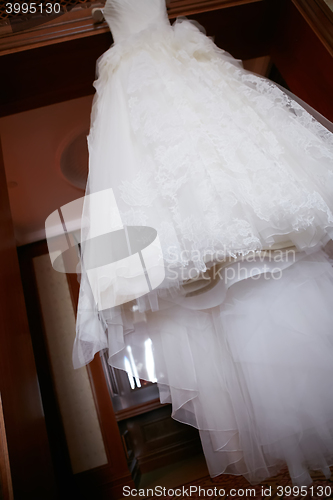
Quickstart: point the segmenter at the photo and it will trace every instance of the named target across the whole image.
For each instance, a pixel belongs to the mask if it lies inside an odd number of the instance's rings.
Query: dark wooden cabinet
[[[137,479],[138,475],[175,462],[197,453],[202,453],[200,439],[198,431],[190,426],[182,424],[172,419],[171,414],[171,405],[161,405],[157,384],[140,380],[139,387],[135,384],[135,380],[129,381],[130,376],[125,372],[114,368],[108,365],[106,352],[100,357],[105,372],[116,420],[117,420],[122,438],[129,467],[133,474],[133,478]]]

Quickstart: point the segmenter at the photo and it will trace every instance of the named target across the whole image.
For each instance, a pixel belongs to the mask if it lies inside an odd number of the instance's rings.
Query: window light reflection
[[[146,366],[148,374],[148,377],[151,382],[157,382],[157,380],[155,372],[155,365],[153,355],[152,345],[152,341],[150,338],[145,341],[145,350]]]
[[[135,379],[134,379],[132,370],[131,365],[127,357],[125,355],[124,361],[125,369],[127,373],[131,389],[135,389]]]
[[[134,380],[134,385],[137,384],[135,385],[139,388],[141,387],[141,383],[140,380],[134,360],[131,347],[127,345],[127,349],[129,356],[131,368],[131,375]]]

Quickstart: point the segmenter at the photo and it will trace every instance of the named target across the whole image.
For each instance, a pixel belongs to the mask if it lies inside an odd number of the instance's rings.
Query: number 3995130
[[[6,14],[32,14],[36,13],[47,14],[59,14],[61,9],[60,3],[46,2],[48,3],[36,2],[6,2]]]

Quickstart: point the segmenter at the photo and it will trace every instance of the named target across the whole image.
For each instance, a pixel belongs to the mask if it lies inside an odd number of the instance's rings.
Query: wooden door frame
[[[125,451],[114,412],[99,353],[87,368],[108,461],[106,465],[73,475],[61,416],[53,383],[41,309],[39,301],[36,279],[33,264],[33,258],[39,256],[48,254],[47,242],[44,240],[18,248],[22,279],[28,311],[28,316],[31,334],[36,360],[37,369],[41,382],[41,391],[46,418],[46,423],[50,437],[51,451],[55,459],[55,470],[57,481],[61,492],[60,499],[84,498],[98,500],[114,500],[122,497],[123,486],[135,487],[127,463]],[[68,274],[67,278],[74,311],[76,316],[79,287],[76,274]]]
[[[56,490],[53,467],[46,428],[28,322],[15,240],[1,146],[0,141],[0,390],[2,399],[4,419],[8,448],[8,452],[15,500],[25,499],[43,500],[56,498]]]
[[[3,500],[14,500],[12,482],[10,467],[7,441],[5,424],[4,420],[2,402],[0,393],[0,483],[1,493]]]

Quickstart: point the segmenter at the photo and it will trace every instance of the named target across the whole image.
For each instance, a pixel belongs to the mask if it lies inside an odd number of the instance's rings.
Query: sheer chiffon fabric
[[[124,226],[150,226],[158,231],[167,276],[158,289],[124,305],[101,310],[95,301],[85,269],[85,248],[82,244],[82,271],[73,359],[76,369],[91,361],[97,352],[108,348],[110,365],[159,384],[161,401],[172,403],[174,419],[198,427],[211,476],[224,473],[243,474],[253,485],[274,474],[287,463],[294,485],[308,485],[311,481],[308,469],[322,469],[327,476],[333,460],[333,333],[332,328],[333,290],[333,265],[319,247],[333,237],[333,135],[288,95],[270,81],[243,70],[241,63],[216,46],[194,23],[181,18],[170,27],[162,0],[108,0],[103,12],[114,33],[115,44],[100,58],[88,142],[90,159],[87,195],[112,188]],[[188,297],[182,283],[203,273],[217,260],[233,258],[226,268],[234,270],[234,279],[226,280],[227,270],[209,293]],[[96,285],[100,293],[121,293],[122,280],[134,283],[141,269],[124,270],[122,263],[112,278],[100,268]],[[94,236],[95,227],[113,214],[95,212],[92,204],[84,203],[82,237],[85,242]],[[260,259],[258,251],[287,242],[297,248],[295,259],[278,261]],[[252,261],[241,260],[244,275],[235,269],[242,256],[253,257]]]

